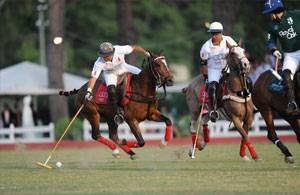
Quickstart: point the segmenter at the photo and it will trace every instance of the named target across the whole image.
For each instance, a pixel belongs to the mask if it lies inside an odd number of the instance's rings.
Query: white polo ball
[[[62,163],[58,161],[56,164],[56,165],[59,169],[62,165]]]

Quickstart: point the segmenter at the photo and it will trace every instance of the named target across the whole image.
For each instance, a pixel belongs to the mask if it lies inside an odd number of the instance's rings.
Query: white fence
[[[55,141],[54,127],[53,123],[51,123],[47,126],[43,126],[23,127],[15,127],[12,125],[8,128],[0,128],[0,144],[4,144],[23,143],[50,143]]]
[[[29,127],[20,127],[0,128],[0,144],[23,143],[50,143],[55,141],[54,126],[51,122],[51,124],[47,126]],[[143,136],[145,140],[159,140],[164,138],[166,126],[164,122],[153,122],[145,121],[140,124],[141,131]],[[240,135],[237,130],[231,129],[234,127],[232,123],[225,121],[220,120],[215,123],[209,123],[210,133],[211,137],[239,137]],[[267,136],[266,126],[264,121],[259,113],[257,113],[254,118],[253,124],[252,128],[249,133],[250,136]],[[278,135],[294,135],[294,133],[289,125],[285,120],[281,119],[275,119],[274,122],[276,130]],[[131,132],[129,127],[125,122],[119,126],[118,131],[119,137],[120,139],[124,138],[129,140],[135,138]],[[91,136],[91,127],[88,121],[84,119],[83,126],[83,139],[87,141],[92,139]],[[108,137],[108,127],[106,123],[101,123],[100,128],[101,134],[106,137]],[[279,127],[282,130],[278,130]]]
[[[166,126],[164,122],[154,122],[146,121],[141,123],[140,123],[139,127],[140,127],[142,135],[145,140],[156,140],[164,138]],[[130,129],[129,127],[126,123],[122,123],[118,128],[118,135],[120,139],[126,138],[125,139],[131,140],[135,139],[134,135],[132,134]],[[83,139],[86,140],[92,140],[91,133],[91,127],[88,121],[84,119],[83,126]],[[108,125],[105,123],[100,123],[100,130],[102,135],[108,138]]]
[[[209,125],[210,133],[211,137],[239,137],[240,135],[237,130],[233,130],[234,126],[233,124],[228,121],[221,120],[214,123],[209,123]],[[249,135],[252,136],[267,136],[266,124],[262,117],[260,113],[256,113],[258,114],[255,114],[254,119],[251,130],[249,131]],[[276,119],[274,120],[274,124],[276,131],[277,135],[294,135],[294,133],[291,128],[290,126],[285,120],[281,119]],[[279,127],[284,129],[282,130],[278,130]]]

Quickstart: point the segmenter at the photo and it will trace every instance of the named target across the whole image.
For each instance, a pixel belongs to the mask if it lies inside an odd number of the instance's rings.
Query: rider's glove
[[[89,87],[88,89],[85,96],[85,100],[87,101],[91,101],[93,97],[92,94],[91,90]]]
[[[273,53],[274,56],[279,59],[282,59],[282,54],[278,51],[280,50],[275,50]]]

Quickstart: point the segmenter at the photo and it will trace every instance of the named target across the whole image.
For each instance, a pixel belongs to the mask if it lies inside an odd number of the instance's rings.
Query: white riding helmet
[[[223,32],[223,25],[219,22],[214,22],[212,23],[211,23],[208,31],[206,31],[212,33],[217,32]]]

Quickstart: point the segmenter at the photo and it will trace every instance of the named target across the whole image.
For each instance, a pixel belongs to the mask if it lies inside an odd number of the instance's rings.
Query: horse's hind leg
[[[114,141],[124,152],[131,156],[135,155],[135,154],[127,145],[123,145],[121,139],[120,141],[117,133],[117,128],[119,127],[115,124],[114,120],[108,120],[107,123],[109,127],[109,135],[110,139]],[[118,154],[114,154],[113,152],[113,155],[120,155]]]
[[[273,115],[271,109],[272,108],[266,107],[261,107],[263,108],[259,108],[261,114],[264,119],[267,126],[268,134],[268,139],[274,143],[281,151],[285,156],[285,161],[288,163],[293,163],[294,161],[292,155],[289,151],[287,147],[280,141],[276,133],[273,120]]]
[[[92,128],[92,138],[97,141],[101,143],[102,143],[107,146],[111,149],[115,151],[116,154],[117,152],[116,144],[115,144],[111,141],[100,134],[99,126],[100,116],[98,112],[91,112],[87,114],[86,117],[90,123]]]

